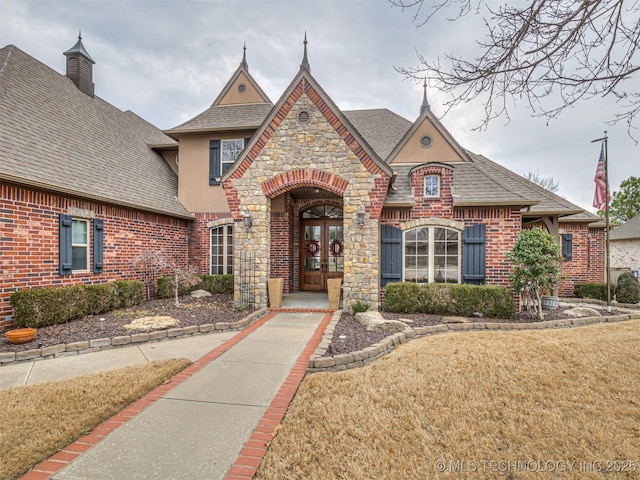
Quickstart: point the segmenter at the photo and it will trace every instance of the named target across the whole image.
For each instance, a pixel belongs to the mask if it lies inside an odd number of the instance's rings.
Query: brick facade
[[[45,193],[0,183],[0,223],[2,230],[0,237],[0,320],[6,328],[11,322],[12,309],[9,302],[11,294],[17,290],[54,286],[103,283],[119,280],[144,280],[144,272],[134,265],[134,259],[144,251],[163,251],[172,256],[180,263],[186,265],[187,255],[188,222],[184,220],[67,197],[60,195]],[[88,218],[95,217],[104,221],[104,272],[97,275],[91,272],[59,275],[59,213],[85,211]]]

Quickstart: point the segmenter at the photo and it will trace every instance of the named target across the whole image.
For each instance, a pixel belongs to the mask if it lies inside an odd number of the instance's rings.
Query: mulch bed
[[[0,334],[0,352],[16,352],[62,344],[95,339],[128,335],[137,332],[122,328],[136,318],[159,315],[172,317],[180,321],[178,327],[238,321],[247,316],[251,311],[238,311],[234,309],[232,294],[214,294],[213,296],[198,299],[187,296],[181,297],[179,306],[175,306],[173,298],[152,300],[131,308],[118,310],[95,316],[90,316],[58,325],[39,328],[33,341],[22,344],[11,344]],[[361,350],[380,341],[392,333],[369,331],[348,312],[344,312],[335,329],[332,342],[325,355],[334,355]],[[384,318],[395,320],[409,319],[408,324],[413,327],[442,324],[442,315],[381,312]],[[527,314],[521,313],[510,319],[502,319],[469,317],[470,322],[516,322],[527,323],[540,321],[532,318]],[[545,311],[545,320],[572,318],[564,314],[565,307],[556,309]]]
[[[324,356],[330,356],[358,351],[376,343],[394,333],[387,332],[370,331],[356,319],[354,315],[344,311],[335,328],[331,343]],[[386,319],[404,321],[411,327],[429,326],[442,324],[443,315],[395,313],[382,311],[382,316]],[[527,313],[520,313],[512,318],[492,318],[468,317],[469,322],[523,323],[533,323],[543,321],[532,317]],[[572,318],[564,313],[569,307],[562,307],[554,310],[545,310],[545,316],[544,321]],[[623,312],[612,311],[611,314],[615,315]]]
[[[174,298],[151,300],[130,308],[117,310],[103,314],[70,321],[62,324],[38,328],[36,336],[31,342],[20,344],[11,344],[0,333],[0,352],[17,352],[56,345],[101,338],[129,335],[140,332],[121,328],[137,318],[148,316],[169,316],[181,321],[176,327],[183,327],[224,322],[234,322],[242,319],[248,315],[251,311],[238,311],[234,309],[232,294],[214,294],[213,296],[201,298],[181,297],[179,306],[174,306]],[[104,322],[100,321],[104,317]]]

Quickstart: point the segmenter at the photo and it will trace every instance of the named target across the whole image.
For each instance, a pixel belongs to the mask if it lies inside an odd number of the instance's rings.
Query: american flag
[[[606,190],[607,180],[605,175],[604,160],[605,160],[604,153],[604,144],[602,146],[594,180],[596,185],[593,203],[594,207],[601,211],[606,211],[607,207]]]

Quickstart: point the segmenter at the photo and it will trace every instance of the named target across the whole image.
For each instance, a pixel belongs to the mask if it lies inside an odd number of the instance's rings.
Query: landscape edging
[[[430,326],[415,327],[386,337],[379,342],[359,351],[331,356],[324,356],[328,347],[331,343],[335,327],[340,319],[342,311],[338,310],[334,314],[325,331],[322,341],[310,359],[307,370],[308,373],[325,372],[333,372],[362,367],[387,354],[398,345],[407,342],[412,339],[451,331],[456,332],[474,330],[522,330],[568,328],[604,323],[612,323],[640,319],[640,313],[630,313],[618,315],[551,320],[539,322],[523,323],[481,322],[441,324]]]
[[[0,352],[0,367],[30,361],[37,361],[88,353],[128,346],[145,344],[197,335],[216,333],[227,331],[241,330],[263,317],[270,311],[266,308],[262,308],[235,322],[220,322],[213,324],[205,324],[198,326],[191,326],[146,332],[134,333],[128,335],[113,337],[108,337],[56,345],[18,352]]]

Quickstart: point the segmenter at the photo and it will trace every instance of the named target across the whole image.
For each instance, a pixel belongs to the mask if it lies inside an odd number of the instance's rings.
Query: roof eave
[[[517,202],[511,201],[466,201],[462,200],[462,201],[454,199],[453,206],[456,207],[506,207],[520,208],[535,205],[539,202],[535,201],[521,201]]]
[[[4,181],[21,186],[29,187],[54,193],[62,194],[114,205],[130,208],[177,218],[192,220],[195,218],[193,214],[183,214],[159,209],[151,207],[110,198],[95,194],[49,184],[4,173],[0,173],[0,181]]]
[[[198,128],[190,129],[168,130],[162,132],[170,136],[173,138],[176,138],[176,136],[187,134],[196,134],[211,133],[222,132],[243,131],[254,130],[258,128],[260,124],[256,125],[248,125],[229,127],[224,127],[212,129],[213,128]]]

